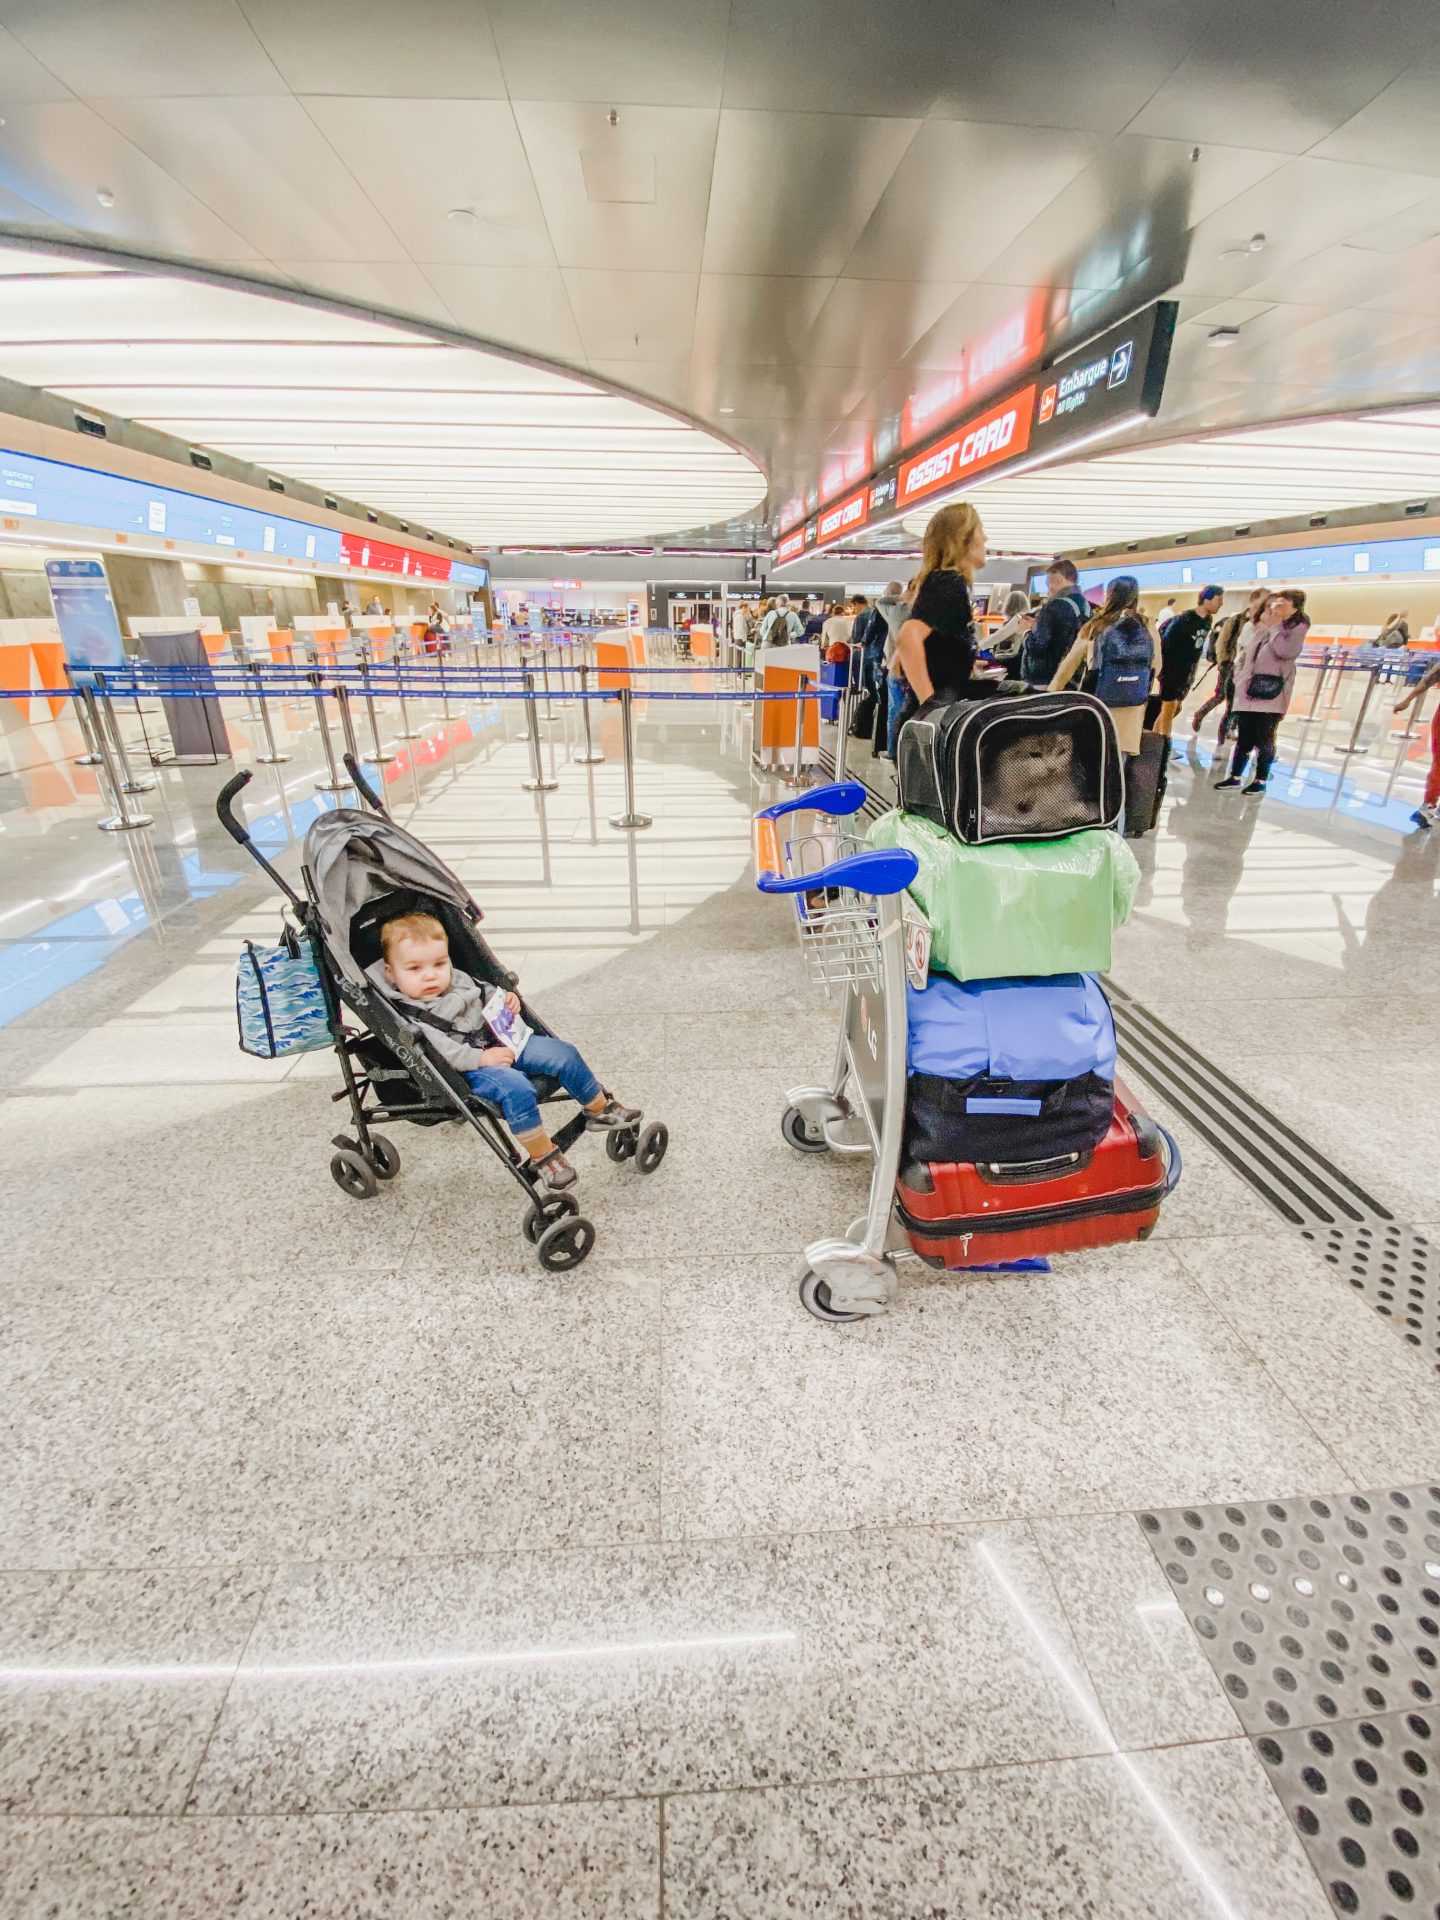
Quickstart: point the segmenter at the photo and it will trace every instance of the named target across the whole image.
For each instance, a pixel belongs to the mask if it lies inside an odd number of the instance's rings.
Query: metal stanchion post
[[[94,691],[88,684],[79,689],[79,698],[86,711],[92,734],[96,742],[103,779],[109,790],[109,796],[117,812],[98,821],[99,829],[109,832],[127,831],[146,827],[153,823],[153,816],[145,813],[130,814],[126,800],[127,789],[121,778],[107,742],[106,732]]]
[[[546,778],[541,752],[538,729],[538,714],[536,710],[533,673],[527,671],[524,676],[525,694],[525,705],[529,723],[528,738],[530,744],[533,773],[532,779],[522,783],[523,790],[530,792],[543,792],[555,790],[559,783],[553,778]]]
[[[597,750],[593,744],[589,686],[589,668],[583,665],[579,668],[580,698],[584,736],[584,749],[572,756],[577,764],[599,764],[605,762],[604,750]]]
[[[442,700],[442,715],[446,723],[450,722],[452,718],[444,655],[440,653],[437,657]]]
[[[63,669],[68,685],[76,694],[74,709],[76,719],[86,746],[86,752],[77,757],[74,764],[82,766],[96,766],[104,763],[96,738],[91,731],[91,716],[86,704],[80,697],[73,670],[67,663]]]
[[[545,718],[547,722],[552,722],[554,718],[551,691],[549,651],[548,644],[542,640],[541,649],[541,667],[546,706]]]
[[[318,780],[314,783],[317,791],[337,793],[350,790],[351,781],[341,777],[335,760],[325,707],[325,697],[321,674],[316,670],[309,677],[315,689],[314,699],[325,758],[329,776],[328,780]]]
[[[375,701],[370,681],[370,663],[367,657],[361,664],[359,669],[362,681],[363,693],[372,739],[372,760],[379,765],[394,761],[395,755],[383,750],[379,729]]]
[[[1333,749],[1343,755],[1358,755],[1367,752],[1368,748],[1358,744],[1359,736],[1374,690],[1379,678],[1380,668],[1378,662],[1372,669],[1362,698],[1349,741],[1345,746]]]
[[[1330,662],[1330,649],[1328,645],[1323,651],[1311,704],[1306,716],[1305,725],[1311,724],[1315,717],[1324,683]]]
[[[362,758],[355,732],[349,692],[345,686],[337,682],[334,690],[347,753],[358,765]]]
[[[249,663],[248,670],[253,675],[260,720],[266,747],[266,751],[255,756],[258,764],[274,765],[288,762],[291,756],[279,752],[274,736],[271,718],[261,679],[261,669],[258,663]]]
[[[610,824],[615,828],[629,831],[648,828],[652,823],[652,817],[638,812],[636,805],[632,706],[633,698],[630,687],[621,687],[619,696],[621,706],[626,807],[622,814],[611,816]]]
[[[837,729],[834,754],[834,777],[836,781],[844,780],[847,776],[849,727],[852,703],[852,690],[848,679],[841,688],[837,708]]]
[[[152,777],[136,779],[133,774],[115,712],[114,699],[106,696],[103,714],[103,719],[108,725],[111,749],[120,773],[120,791],[125,794],[136,794],[154,790],[158,782]],[[106,695],[105,675],[97,670],[95,675],[96,683],[102,696]]]
[[[398,737],[409,740],[422,737],[424,730],[411,727],[404,684],[400,653],[397,647],[394,657],[394,672],[402,722]]]
[[[805,724],[804,689],[807,676],[802,673],[798,676],[800,684],[794,702],[796,736],[793,762],[790,778],[791,783],[797,786],[802,785],[805,779],[803,757]]]

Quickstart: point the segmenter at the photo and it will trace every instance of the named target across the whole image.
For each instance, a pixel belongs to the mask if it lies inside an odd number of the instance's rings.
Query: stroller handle
[[[347,751],[342,757],[344,766],[361,798],[367,803],[372,810],[383,817],[387,814],[383,802],[362,771],[356,756]]]
[[[245,849],[293,905],[298,907],[302,904],[300,896],[284,877],[253,843],[244,820],[236,815],[234,804],[239,795],[252,779],[252,770],[243,768],[229,780],[217,798],[216,810],[220,823],[233,840]]]

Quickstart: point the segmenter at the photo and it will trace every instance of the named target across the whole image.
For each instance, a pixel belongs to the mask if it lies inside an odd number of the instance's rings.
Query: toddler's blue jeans
[[[484,1067],[466,1072],[463,1077],[473,1092],[499,1106],[507,1127],[515,1134],[531,1134],[541,1127],[541,1115],[534,1085],[528,1075],[544,1075],[558,1080],[565,1091],[583,1106],[593,1101],[603,1089],[575,1046],[553,1037],[534,1035],[526,1044],[512,1067]]]

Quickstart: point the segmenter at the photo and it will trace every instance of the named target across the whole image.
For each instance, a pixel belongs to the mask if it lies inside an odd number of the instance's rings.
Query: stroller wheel
[[[370,1164],[377,1178],[383,1181],[393,1180],[399,1173],[401,1166],[401,1157],[398,1149],[388,1138],[372,1132],[370,1136],[371,1152]]]
[[[781,1131],[788,1143],[799,1151],[816,1153],[829,1151],[828,1143],[821,1128],[812,1127],[799,1107],[789,1106],[782,1117]]]
[[[622,1163],[634,1156],[637,1150],[637,1134],[634,1128],[609,1130],[606,1135],[605,1148],[608,1158],[615,1163]]]
[[[523,1230],[526,1238],[533,1244],[538,1244],[547,1228],[579,1212],[579,1202],[572,1194],[562,1192],[548,1196],[543,1204],[532,1203],[523,1221]]]
[[[563,1272],[578,1266],[587,1257],[594,1245],[595,1228],[584,1216],[567,1214],[546,1227],[537,1241],[537,1250],[542,1267],[551,1272]]]
[[[668,1128],[662,1123],[656,1122],[646,1128],[640,1135],[636,1157],[637,1169],[641,1174],[649,1174],[659,1166],[665,1157],[668,1147]]]
[[[367,1199],[376,1195],[378,1185],[375,1173],[370,1164],[357,1150],[341,1149],[332,1156],[330,1167],[332,1177],[340,1188],[352,1198]]]

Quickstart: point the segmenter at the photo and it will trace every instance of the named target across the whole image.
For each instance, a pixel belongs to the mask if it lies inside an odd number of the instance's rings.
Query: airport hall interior
[[[1440,17],[1435,0],[904,0],[0,0],[0,1920],[1440,1920],[1440,1070],[1440,400]]]

